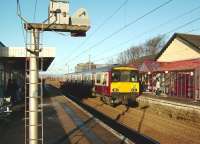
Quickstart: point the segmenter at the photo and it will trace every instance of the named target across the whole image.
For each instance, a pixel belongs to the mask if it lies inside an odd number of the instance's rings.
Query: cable
[[[112,16],[113,17],[127,4],[128,0],[125,0],[120,6],[119,8],[118,8],[108,17],[97,27],[91,35],[87,37],[87,40],[90,38],[102,28],[111,18],[112,20]],[[79,45],[81,46],[87,41],[85,40],[84,42]]]
[[[142,19],[147,16],[151,14],[159,9],[172,2],[174,0],[167,0],[169,1],[165,2],[149,11],[143,15],[135,19],[121,28],[116,31],[115,31],[103,39],[93,45],[84,51],[82,52],[78,55],[73,58],[77,58],[84,52],[86,52],[91,49],[98,46],[107,40],[111,38],[115,35],[124,30],[128,27],[134,24]]]
[[[125,0],[113,13],[109,16],[100,24],[98,26],[94,31],[92,34],[87,37],[86,38],[81,44],[80,42],[80,46],[79,44],[76,49],[74,50],[76,50],[81,47],[94,35],[107,23],[120,11],[123,7],[127,4],[128,0]],[[73,55],[71,55],[67,58],[69,58]]]
[[[187,33],[196,32],[194,31],[199,31],[200,29],[200,28],[195,28],[197,29],[193,29],[186,32]]]
[[[108,56],[94,60],[94,62],[97,62],[111,57],[114,58],[112,57],[116,56],[120,54],[118,53],[111,56]],[[120,53],[121,53],[121,52],[120,51]]]
[[[188,11],[181,14],[170,19],[169,19],[163,23],[160,24],[140,34],[129,39],[123,42],[121,42],[115,46],[112,47],[110,51],[116,50],[114,48],[118,46],[120,46],[129,42],[132,41],[133,38],[136,39],[137,39],[145,35],[146,34],[147,34],[164,26],[171,23],[172,21],[176,21],[181,18],[199,9],[200,9],[200,6],[193,8]],[[103,53],[107,53],[109,51],[105,51],[104,49]],[[101,54],[102,56],[102,53]]]
[[[20,18],[21,27],[22,29],[22,33],[24,41],[24,44],[26,44],[26,39],[24,31],[23,22],[22,18],[21,17],[21,9],[19,0],[17,0],[17,14]]]
[[[195,22],[199,20],[200,18],[200,17],[195,19],[194,19],[188,22],[173,29],[168,32],[167,32],[162,35],[165,35],[172,32],[182,28]],[[113,57],[120,54],[121,52],[120,53],[112,55],[113,56],[108,56],[94,60],[95,62],[103,60],[108,58]],[[196,10],[198,10],[196,9],[199,8],[200,8],[200,7],[198,7],[193,9],[189,11],[184,13],[185,14],[181,14],[182,16],[188,14],[188,13],[193,11]],[[200,29],[198,27],[197,29],[193,29],[192,31],[196,31]],[[165,24],[163,22],[163,24],[159,24],[159,26],[163,25],[162,26]],[[174,18],[172,18],[172,21],[174,19],[174,21],[176,17]],[[121,43],[119,44],[121,44],[125,43],[123,42]],[[169,19],[168,22],[170,22]],[[131,39],[127,40],[130,41],[130,40]],[[153,29],[155,29],[154,27]],[[125,42],[127,42],[126,40]],[[101,54],[102,56],[102,53]]]
[[[173,29],[167,32],[162,34],[162,35],[166,35],[170,33],[178,30],[191,24],[195,22],[200,20],[200,17],[196,18],[188,22]],[[98,61],[104,59],[108,57],[103,57],[105,58],[97,59]],[[116,54],[111,56],[110,57],[116,56]],[[122,52],[118,53],[119,54]]]
[[[37,8],[37,2],[39,1],[35,0],[35,5],[34,10],[33,21],[35,21]]]
[[[21,9],[19,0],[17,0],[17,14],[20,18],[20,19],[26,23],[28,23],[28,20],[26,18],[21,15]]]
[[[200,17],[197,18],[192,20],[186,23],[175,28],[170,31],[169,31],[166,33],[164,34],[168,34],[174,31],[178,30],[182,28],[195,22],[200,20]]]
[[[116,34],[120,32],[125,29],[131,25],[135,23],[141,19],[157,10],[164,6],[173,1],[174,0],[170,0],[166,2],[161,4],[161,5],[158,6],[148,12],[134,20],[129,23],[120,29],[116,31],[107,37],[97,43],[91,47],[90,46],[89,51],[91,48],[96,46],[100,44],[101,43],[102,43],[106,40],[110,38]],[[80,53],[80,54],[75,57],[76,58],[78,58],[83,52]],[[85,52],[89,50],[87,49],[87,50]]]

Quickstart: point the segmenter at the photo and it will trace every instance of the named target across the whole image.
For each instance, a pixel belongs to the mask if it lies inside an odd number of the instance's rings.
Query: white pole
[[[39,34],[38,30],[34,29],[32,30],[31,41],[31,51],[34,53],[30,53],[30,57],[29,76],[29,113],[29,144],[38,144],[38,61],[37,57],[39,54],[39,50],[38,52],[39,46]]]

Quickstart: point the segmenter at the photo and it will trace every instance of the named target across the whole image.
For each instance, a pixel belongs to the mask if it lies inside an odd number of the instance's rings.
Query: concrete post
[[[29,112],[29,144],[38,144],[38,60],[37,58],[39,54],[39,33],[37,29],[33,29],[32,31],[31,40],[31,51],[34,53],[30,53],[30,58],[29,75]]]

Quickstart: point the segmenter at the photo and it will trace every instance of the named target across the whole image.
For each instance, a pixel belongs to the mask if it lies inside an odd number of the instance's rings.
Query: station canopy
[[[24,69],[25,67],[26,57],[28,57],[30,56],[29,53],[27,53],[25,48],[23,47],[7,47],[2,43],[0,43],[0,62],[4,62],[7,63],[12,64],[12,67],[18,69]],[[39,61],[43,60],[43,70],[46,71],[54,59],[55,57],[55,48],[46,47],[45,49],[44,47],[40,53],[39,57]]]

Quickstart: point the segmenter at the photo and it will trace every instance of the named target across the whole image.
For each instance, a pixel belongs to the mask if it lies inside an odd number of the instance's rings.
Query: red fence
[[[173,71],[165,73],[166,72],[159,72],[148,74],[141,74],[142,80],[142,81],[145,80],[146,89],[143,91],[147,91],[154,92],[155,84],[156,84],[155,79],[159,77],[161,84],[161,92],[166,94],[166,95],[183,99],[189,99],[200,100],[200,68],[199,68],[195,70],[181,71]],[[143,77],[145,76],[146,78]]]
[[[195,100],[200,100],[200,67],[196,69],[195,74]]]
[[[173,96],[181,98],[193,99],[194,97],[194,86],[195,88],[194,81],[194,72],[192,71],[188,72],[170,72],[170,81],[169,90],[167,94],[170,96]]]

